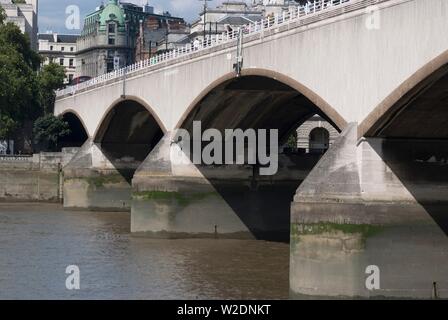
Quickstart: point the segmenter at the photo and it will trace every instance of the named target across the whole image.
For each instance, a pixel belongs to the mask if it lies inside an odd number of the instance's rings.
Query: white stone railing
[[[102,75],[82,83],[71,86],[61,90],[56,91],[56,96],[59,97],[69,94],[73,95],[78,91],[122,77],[133,73],[177,58],[187,56],[196,52],[230,42],[237,40],[239,30],[234,30],[207,37],[201,41],[196,41],[183,47],[166,52],[117,70]],[[257,33],[267,29],[276,28],[284,24],[299,20],[305,17],[323,12],[329,11],[342,5],[355,2],[360,0],[316,0],[315,2],[295,7],[278,15],[271,16],[257,22],[248,24],[242,27],[244,35],[249,35]]]

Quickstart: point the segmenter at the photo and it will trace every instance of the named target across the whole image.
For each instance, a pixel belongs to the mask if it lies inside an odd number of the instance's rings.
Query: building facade
[[[297,7],[300,2],[301,1],[289,0],[258,0],[260,1],[255,1],[254,6],[256,8],[263,11],[265,16],[270,16],[278,14],[280,14],[284,11],[286,11],[294,7]],[[308,2],[307,1],[307,0],[303,0],[302,3]]]
[[[148,5],[142,7],[131,3],[127,3],[116,0],[108,0],[106,4],[97,7],[95,11],[85,17],[83,31],[77,41],[78,54],[77,57],[76,76],[85,76],[94,77],[112,71],[116,68],[120,68],[133,63],[136,61],[136,52],[143,51],[144,47],[137,48],[137,40],[139,36],[142,24],[150,26],[155,23],[162,27],[165,20],[176,20],[167,13],[160,15],[154,14],[153,8]]]
[[[135,60],[138,61],[144,60],[149,58],[154,54],[173,49],[182,44],[183,39],[188,39],[188,35],[190,34],[190,29],[186,22],[181,18],[173,17],[166,12],[160,15],[154,14],[152,9],[148,14],[145,19],[140,21],[140,29],[136,45],[135,56]]]
[[[19,27],[21,31],[29,36],[31,46],[33,50],[37,51],[38,47],[37,43],[38,25],[38,0],[29,0],[19,1],[25,3],[15,3],[11,0],[0,0],[0,6],[2,6],[5,11],[7,17],[6,20],[7,22],[11,22],[15,24]]]
[[[192,24],[190,38],[192,40],[201,40],[205,37],[212,37],[218,34],[235,29],[241,26],[259,21],[263,18],[264,14],[263,7],[255,4],[249,5],[243,1],[226,1],[215,8],[205,8],[200,13],[200,18]]]
[[[332,145],[335,140],[339,135],[339,132],[327,121],[320,116],[315,115],[301,125],[297,130],[297,147],[307,153],[324,153]]]
[[[64,67],[66,76],[65,81],[66,84],[70,83],[75,77],[76,69],[77,40],[79,36],[75,35],[60,35],[55,33],[38,34],[38,51],[44,59],[42,63],[46,65],[52,62],[56,63]]]

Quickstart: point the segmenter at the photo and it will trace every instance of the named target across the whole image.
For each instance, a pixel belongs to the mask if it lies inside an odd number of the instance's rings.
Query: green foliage
[[[44,66],[39,74],[38,78],[40,93],[40,103],[44,113],[45,114],[53,113],[54,109],[55,97],[55,90],[61,88],[63,84],[65,76],[65,71],[63,67],[59,65],[54,63],[49,64]]]
[[[57,151],[60,140],[64,137],[70,134],[70,131],[68,123],[64,121],[59,117],[56,117],[52,114],[48,114],[39,118],[35,121],[33,129],[34,139],[36,144],[47,145],[48,149],[52,151]]]
[[[39,119],[34,124],[35,141],[54,150],[58,147],[59,139],[70,133],[67,123],[52,116],[55,98],[54,90],[62,87],[65,75],[64,67],[52,63],[43,67],[39,74],[38,72],[42,60],[40,56],[32,50],[28,36],[22,33],[18,27],[11,23],[5,23],[4,9],[0,8],[0,139],[12,138],[16,130],[22,128],[26,121]]]
[[[8,126],[1,130],[11,135],[11,127],[20,127],[27,120],[31,120],[38,116],[40,112],[39,102],[36,98],[39,94],[36,71],[40,63],[40,58],[35,52],[31,50],[28,38],[14,24],[9,23],[5,24],[0,24],[0,114],[2,117],[2,125]],[[11,126],[12,122],[14,122],[15,126]]]
[[[29,38],[27,34],[23,34],[19,28],[14,24],[10,23],[0,25],[0,48],[9,48],[15,51],[20,57],[24,62],[27,65],[33,70],[36,71],[40,67],[41,59],[37,53],[31,49],[30,42]]]
[[[295,132],[291,134],[288,139],[286,145],[291,148],[293,149],[297,149],[297,133]]]
[[[0,24],[1,26],[4,22],[6,18],[6,14],[4,9],[2,9],[4,8],[0,6]]]
[[[9,139],[10,137],[16,129],[17,127],[17,122],[15,121],[7,115],[1,115],[0,113],[0,139]]]

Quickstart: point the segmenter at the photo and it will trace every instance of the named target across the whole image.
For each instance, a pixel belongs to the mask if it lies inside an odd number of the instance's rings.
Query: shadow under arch
[[[359,136],[364,136],[375,151],[407,190],[424,210],[437,224],[444,233],[448,236],[448,219],[446,213],[448,209],[448,50],[423,67],[407,80],[376,108],[359,127]]]
[[[62,113],[60,115],[61,118],[68,123],[70,130],[70,134],[62,138],[59,145],[63,148],[70,147],[80,147],[86,142],[89,137],[87,128],[83,120],[75,110],[71,109],[67,109]]]
[[[116,106],[125,101],[132,101],[144,107],[148,112],[154,119],[161,130],[166,134],[167,130],[164,124],[155,111],[148,102],[141,98],[131,95],[126,95],[125,98],[121,97],[112,102],[110,106],[106,110],[103,115],[100,121],[98,126],[92,136],[95,141],[101,140],[101,136],[102,125],[105,121],[110,113]]]
[[[290,134],[311,117],[318,114],[333,124],[339,130],[347,125],[344,119],[321,98],[296,82],[285,76],[265,70],[257,69],[246,69],[239,78],[233,73],[225,75],[211,84],[195,99],[175,128],[188,130],[192,134],[194,121],[201,121],[202,131],[209,129],[216,129],[222,133],[227,129],[255,129],[278,130],[280,146],[286,142]],[[279,170],[274,176],[260,176],[259,171],[260,165],[196,165],[201,174],[214,188],[256,239],[272,241],[290,242],[290,208],[293,197],[298,187],[320,158],[321,154],[279,154]],[[305,90],[306,94],[297,90],[297,88]],[[330,115],[325,114],[322,110],[328,110]],[[318,107],[314,101],[320,103]]]
[[[115,101],[106,111],[93,137],[93,142],[100,148],[104,155],[114,166],[126,180],[130,185],[133,177],[136,170],[142,162],[165,134],[166,130],[159,118],[149,106],[141,99],[131,96],[126,96]]]
[[[247,68],[242,70],[241,77],[254,76],[269,78],[292,88],[299,92],[313,103],[318,109],[318,113],[340,131],[342,131],[347,125],[347,121],[326,101],[316,93],[301,83],[281,73],[271,70],[259,68]],[[201,92],[190,104],[175,126],[176,129],[180,128],[187,118],[192,112],[195,107],[212,91],[219,86],[231,80],[238,79],[234,71],[220,77],[211,83],[205,88]]]

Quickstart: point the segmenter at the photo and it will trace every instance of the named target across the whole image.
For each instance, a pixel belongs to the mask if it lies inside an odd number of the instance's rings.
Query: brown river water
[[[288,298],[289,244],[250,240],[193,239],[189,240],[157,240],[130,236],[130,213],[109,213],[66,211],[58,204],[10,204],[0,203],[0,299],[284,299]],[[68,265],[77,265],[80,271],[80,290],[68,290],[65,283],[68,276],[65,272]]]

